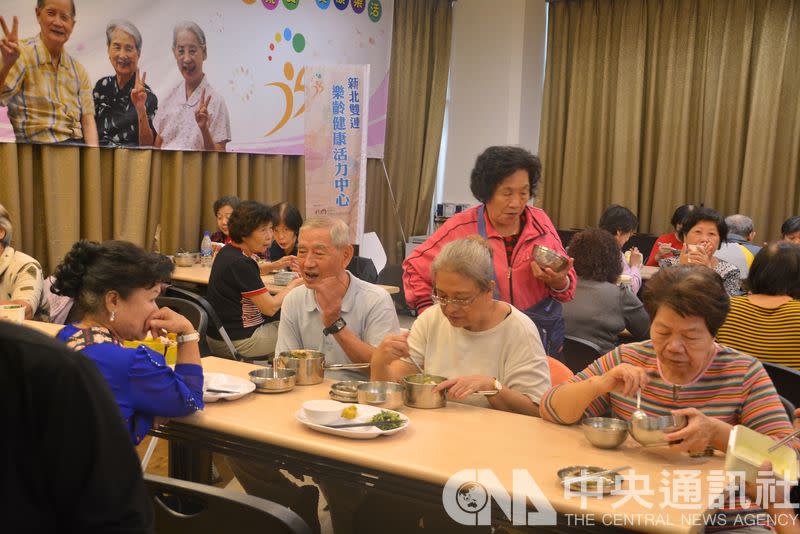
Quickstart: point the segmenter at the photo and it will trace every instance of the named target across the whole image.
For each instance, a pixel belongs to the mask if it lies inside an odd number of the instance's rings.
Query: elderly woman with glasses
[[[204,32],[195,22],[183,21],[174,26],[172,50],[183,81],[170,91],[159,109],[154,122],[158,134],[155,143],[158,148],[178,150],[194,150],[223,151],[231,138],[229,114],[223,98],[210,84],[203,70],[203,65],[208,56],[206,38]]]
[[[159,101],[145,81],[146,73],[140,74],[138,67],[142,46],[142,38],[140,32],[131,22],[123,20],[114,20],[107,25],[106,32],[109,59],[115,71],[114,75],[104,77],[97,81],[93,93],[96,113],[95,118],[101,146],[152,146],[155,139],[154,119]]]
[[[541,396],[551,385],[548,361],[535,325],[528,317],[511,305],[493,298],[494,285],[492,265],[492,251],[486,242],[474,238],[455,240],[444,246],[432,264],[433,293],[431,297],[435,304],[420,315],[409,334],[387,335],[372,356],[372,380],[400,380],[403,376],[417,373],[417,364],[430,374],[452,377],[437,386],[437,390],[448,389],[449,399],[490,408],[537,416]],[[477,390],[499,390],[491,397],[473,395]]]

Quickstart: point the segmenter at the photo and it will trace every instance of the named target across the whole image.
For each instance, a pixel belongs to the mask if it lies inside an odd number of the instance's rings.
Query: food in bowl
[[[321,355],[321,353],[317,351],[300,349],[293,349],[280,354],[291,358],[304,359],[317,357]]]
[[[556,272],[561,271],[568,263],[568,258],[565,257],[551,249],[541,245],[534,245],[532,258],[542,269],[549,268]]]
[[[174,256],[173,260],[176,265],[180,267],[188,267],[192,266],[199,261],[199,253],[195,252],[177,252]]]
[[[341,417],[345,419],[355,419],[358,414],[358,409],[356,405],[351,405],[341,410]]]
[[[436,385],[445,380],[437,380],[442,377],[437,377],[433,375],[420,374],[407,377],[407,381],[414,384],[427,385]]]
[[[383,430],[391,430],[403,426],[406,422],[395,412],[382,410],[368,421],[374,423],[380,423],[384,422],[386,423],[379,426]]]
[[[303,403],[302,408],[307,419],[313,423],[324,425],[330,424],[340,419],[342,410],[341,405],[338,401],[330,400],[311,400]]]

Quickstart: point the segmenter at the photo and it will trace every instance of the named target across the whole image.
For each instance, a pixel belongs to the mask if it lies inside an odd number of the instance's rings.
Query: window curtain
[[[233,194],[271,204],[285,199],[305,211],[304,161],[303,157],[169,151],[110,149],[21,144],[0,144],[0,202],[9,210],[14,228],[12,246],[37,258],[50,273],[75,241],[82,238],[95,240],[124,239],[152,249],[157,226],[161,225],[161,251],[198,250],[202,229],[216,230],[212,204],[217,197]],[[391,264],[403,260],[398,215],[407,233],[425,233],[430,215],[446,96],[452,14],[449,0],[404,0],[395,4],[385,162],[398,204],[391,203],[381,160],[368,160],[365,231],[378,231]]]
[[[639,213],[640,231],[667,232],[672,211],[682,203],[702,203],[725,214],[742,213],[752,217],[760,240],[777,238],[782,220],[800,211],[800,58],[800,3],[793,0],[589,0],[549,3],[549,26],[540,149],[544,170],[543,205],[561,228],[595,226],[604,207],[617,202]]]

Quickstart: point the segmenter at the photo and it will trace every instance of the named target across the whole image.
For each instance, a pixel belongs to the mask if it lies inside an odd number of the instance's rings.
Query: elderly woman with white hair
[[[409,334],[387,335],[372,356],[372,380],[399,380],[404,376],[418,372],[413,360],[429,374],[451,377],[437,386],[438,390],[448,388],[448,399],[485,407],[534,416],[538,416],[540,398],[551,386],[548,360],[534,324],[526,315],[509,304],[493,298],[494,285],[491,250],[484,241],[474,238],[454,240],[445,245],[432,263],[433,299],[435,304],[420,315]],[[488,397],[472,394],[482,390],[498,390],[498,394]]]
[[[41,266],[34,258],[14,249],[10,245],[13,232],[13,228],[8,211],[0,204],[0,305],[21,305],[24,309],[25,319],[48,320],[48,300],[43,295],[43,279]]]
[[[229,114],[223,98],[210,84],[203,70],[203,64],[207,57],[207,44],[204,32],[195,22],[183,21],[174,26],[172,51],[183,79],[164,99],[155,119],[154,123],[157,133],[155,146],[162,149],[223,151],[231,138]]]
[[[140,73],[138,65],[142,48],[142,37],[135,25],[125,20],[113,20],[106,26],[106,35],[109,59],[116,74],[98,79],[93,92],[96,112],[95,116],[100,146],[152,146],[155,139],[155,131],[153,122],[158,106],[158,99],[146,83],[146,73]]]

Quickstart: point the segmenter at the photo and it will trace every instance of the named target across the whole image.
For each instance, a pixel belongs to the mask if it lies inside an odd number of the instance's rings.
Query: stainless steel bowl
[[[442,376],[423,374],[406,375],[403,379],[403,383],[405,387],[404,402],[409,407],[429,409],[445,407],[447,402],[446,391],[433,392],[434,388],[440,383],[448,379]]]
[[[533,250],[532,259],[542,268],[549,268],[556,272],[561,271],[568,263],[568,258],[565,257],[551,249],[541,245],[535,245]]]
[[[189,267],[194,265],[199,259],[199,253],[195,252],[177,252],[174,256],[174,261],[177,266],[184,267]]]
[[[381,408],[395,410],[403,405],[405,388],[403,385],[393,382],[372,381],[363,383],[357,386],[357,399],[359,404],[366,404],[376,406]]]
[[[325,354],[321,351],[302,349],[295,349],[282,352],[274,358],[274,366],[278,368],[294,369],[297,373],[297,385],[314,385],[322,382],[324,378],[324,371],[328,369],[360,369],[369,367],[370,363],[340,364],[325,364]]]
[[[610,494],[613,490],[615,486],[615,475],[603,475],[603,476],[585,481],[578,481],[570,483],[570,490],[574,492],[584,492],[590,495],[601,495]],[[581,465],[576,465],[563,468],[558,471],[557,474],[563,486],[567,485],[567,479],[601,472],[607,469],[602,467]]]
[[[357,389],[360,384],[367,383],[364,381],[343,381],[332,384],[329,394],[332,399],[342,402],[357,403],[358,401]]]
[[[584,419],[581,425],[585,436],[592,445],[599,448],[608,449],[614,449],[624,442],[628,434],[628,423],[622,419],[601,417],[593,417]]]
[[[278,369],[268,366],[249,372],[249,378],[256,386],[256,391],[266,393],[279,393],[289,391],[295,386],[296,380],[296,371],[287,369]]]
[[[683,415],[669,415],[667,416],[652,416],[632,417],[630,424],[630,434],[636,441],[645,446],[664,445],[668,445],[665,434],[670,433],[685,427],[688,423],[687,417]]]

